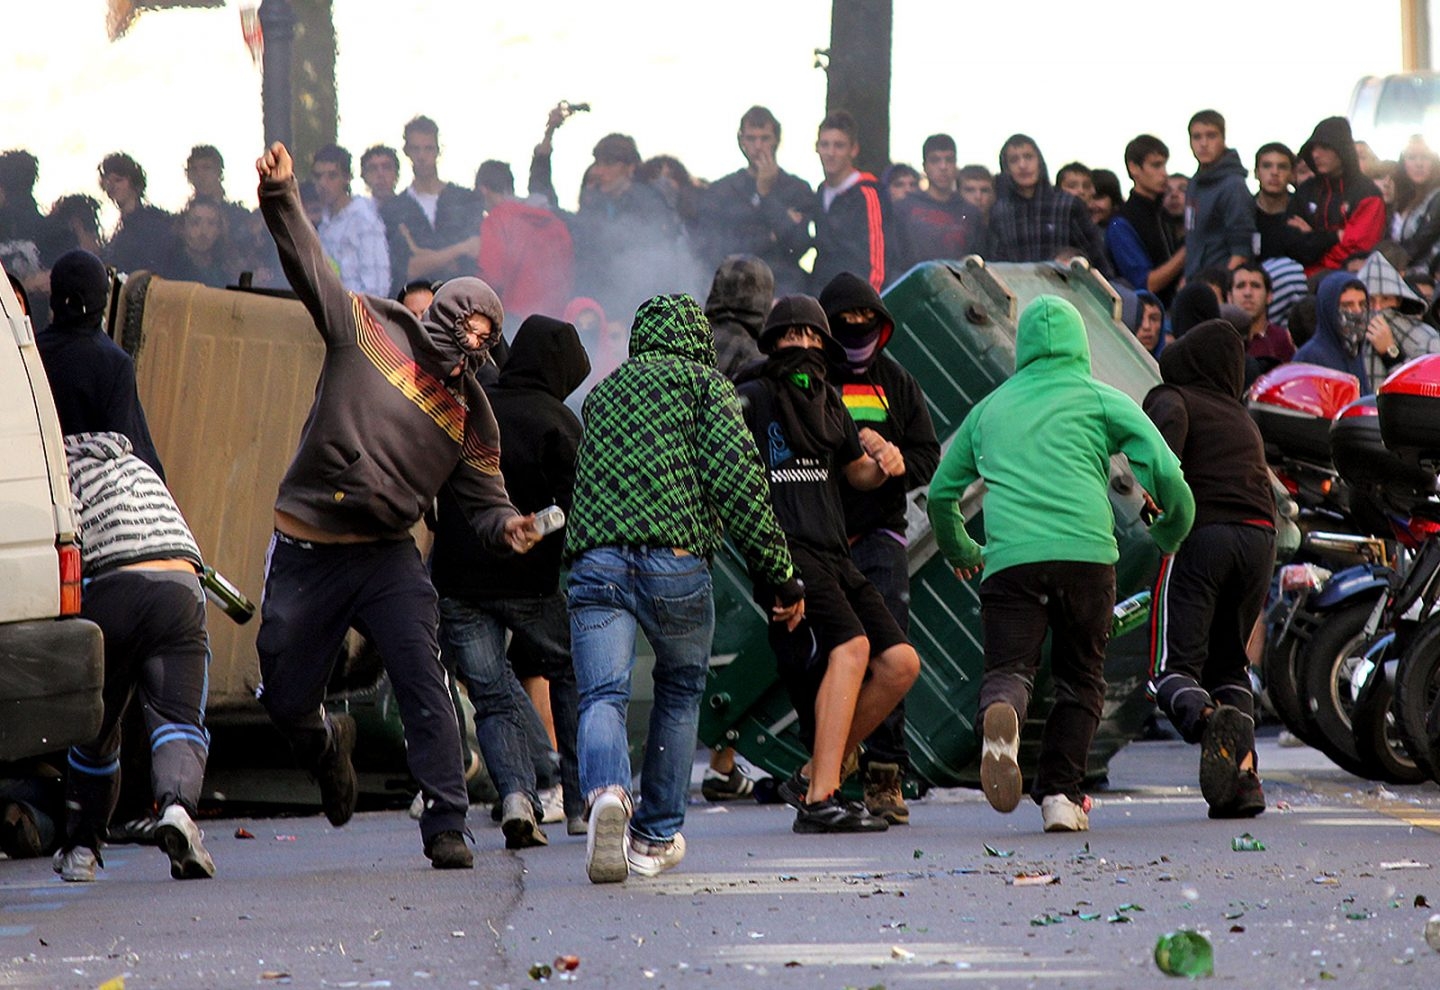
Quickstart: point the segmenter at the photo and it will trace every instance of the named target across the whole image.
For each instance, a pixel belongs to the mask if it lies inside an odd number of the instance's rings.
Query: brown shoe
[[[1001,701],[985,707],[982,726],[982,748],[980,772],[982,788],[989,803],[998,811],[1005,813],[1013,811],[1021,799],[1023,788],[1022,776],[1018,765],[1019,731],[1018,715],[1014,707]]]
[[[864,803],[871,816],[883,818],[891,825],[909,825],[909,810],[904,800],[902,790],[902,775],[899,765],[892,763],[871,763],[866,770],[864,782]]]
[[[473,869],[473,855],[468,847],[462,834],[455,830],[447,830],[439,833],[424,844],[424,853],[430,860],[433,868],[445,870],[454,869]]]

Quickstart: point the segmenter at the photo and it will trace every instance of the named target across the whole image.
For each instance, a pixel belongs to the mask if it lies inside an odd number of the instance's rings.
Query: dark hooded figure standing
[[[566,816],[571,834],[584,834],[584,796],[580,789],[577,752],[578,697],[570,647],[569,615],[559,584],[564,533],[550,532],[532,552],[520,557],[488,548],[471,527],[449,483],[441,488],[438,498],[436,540],[431,560],[432,576],[440,597],[441,637],[449,663],[455,667],[475,707],[476,732],[481,754],[502,798],[502,827],[508,849],[544,845],[548,841],[539,824],[543,814],[529,741],[537,714],[506,656],[506,633],[531,656],[548,682],[560,756]],[[522,323],[497,382],[485,388],[501,433],[501,469],[512,501],[523,511],[532,513],[553,504],[568,513],[572,506],[576,457],[582,433],[580,421],[563,401],[590,373],[589,361],[573,325],[535,314]]]
[[[851,558],[862,575],[879,591],[901,631],[908,637],[910,592],[907,532],[907,494],[930,482],[940,458],[940,447],[924,396],[914,377],[884,351],[894,332],[894,321],[872,286],[848,271],[830,280],[818,297],[840,352],[829,351],[829,383],[835,387],[857,428],[868,428],[900,449],[905,468],[903,475],[888,478],[877,488],[862,491],[842,479],[839,485]],[[861,758],[866,809],[893,825],[908,824],[909,814],[901,785],[909,769],[909,753],[904,736],[904,698],[867,739]]]
[[[1301,148],[1299,153],[1315,174],[1300,185],[1290,203],[1291,216],[1302,220],[1309,230],[1325,235],[1326,249],[1319,262],[1305,266],[1307,276],[1321,269],[1341,270],[1353,256],[1369,254],[1384,235],[1386,210],[1379,188],[1361,170],[1350,125],[1345,117],[1329,117],[1317,124],[1311,136]]]
[[[715,273],[704,310],[715,337],[716,369],[732,381],[744,367],[763,358],[756,341],[774,298],[775,281],[773,273],[764,261],[752,255],[737,254],[726,257]]]
[[[132,451],[164,480],[164,474],[137,392],[134,361],[102,328],[109,295],[109,277],[102,260],[90,252],[76,249],[61,256],[50,271],[52,324],[35,338],[54,399],[63,432],[67,435],[104,432],[120,433],[130,440]]]
[[[1195,523],[1176,553],[1163,559],[1155,586],[1152,625],[1150,688],[1162,709],[1187,742],[1202,744],[1199,781],[1212,818],[1253,817],[1266,807],[1254,756],[1254,700],[1248,676],[1247,641],[1265,600],[1275,559],[1274,499],[1265,462],[1263,441],[1242,400],[1246,349],[1242,337],[1228,322],[1212,319],[1195,327],[1162,351],[1159,362],[1163,383],[1149,391],[1142,406],[1178,458],[1196,502]]]
[[[1315,332],[1296,352],[1292,362],[1314,364],[1354,375],[1359,382],[1361,394],[1369,394],[1379,383],[1369,383],[1363,352],[1366,341],[1369,297],[1364,284],[1356,275],[1344,271],[1328,274],[1321,282],[1316,294],[1315,311]]]
[[[1095,226],[1084,203],[1052,185],[1046,164],[1033,138],[1017,133],[1008,138],[1001,150],[999,161],[1000,170],[996,180],[996,201],[989,215],[990,260],[1020,262],[1051,261],[1067,250],[1079,251],[1101,274],[1111,275],[1111,266],[1098,230]]]
[[[472,868],[474,859],[463,838],[468,807],[457,721],[438,652],[436,594],[409,531],[447,481],[470,523],[486,546],[523,553],[538,543],[531,516],[522,516],[511,504],[501,475],[498,427],[474,371],[501,330],[502,312],[497,295],[479,278],[456,278],[444,284],[420,320],[397,301],[348,292],[327,260],[316,233],[304,215],[288,151],[277,141],[256,161],[261,209],[288,279],[325,342],[325,358],[298,449],[280,485],[267,561],[258,647],[262,679],[259,699],[299,760],[317,779],[326,816],[338,828],[354,815],[358,789],[351,758],[357,732],[350,716],[327,714],[322,700],[346,630],[352,625],[377,646],[394,689],[405,733],[408,765],[425,798],[420,827],[426,855],[436,868]]]

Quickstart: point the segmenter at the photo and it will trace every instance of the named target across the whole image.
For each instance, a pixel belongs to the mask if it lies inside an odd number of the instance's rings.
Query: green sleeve
[[[964,568],[979,566],[983,560],[983,547],[975,542],[966,531],[959,502],[969,486],[979,479],[973,448],[973,423],[978,407],[961,423],[930,484],[927,511],[940,550],[951,567]]]
[[[1193,495],[1184,478],[1179,461],[1154,424],[1127,396],[1118,393],[1106,403],[1111,451],[1125,454],[1138,481],[1154,498],[1163,512],[1150,529],[1151,536],[1164,554],[1174,553],[1189,532],[1194,520],[1195,508]]]

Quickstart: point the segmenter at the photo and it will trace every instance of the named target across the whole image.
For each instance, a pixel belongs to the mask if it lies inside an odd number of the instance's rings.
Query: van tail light
[[[73,544],[60,544],[58,548],[60,579],[60,612],[62,616],[78,615],[81,610],[81,580],[82,570],[80,549]]]

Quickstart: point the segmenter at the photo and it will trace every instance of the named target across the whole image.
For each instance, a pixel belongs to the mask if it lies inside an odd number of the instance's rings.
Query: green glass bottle
[[[1151,590],[1144,590],[1115,605],[1112,614],[1111,639],[1117,638],[1145,624],[1149,620],[1152,595]]]
[[[202,586],[209,597],[237,624],[244,624],[252,618],[255,612],[255,606],[240,590],[213,567],[206,564],[200,576]]]
[[[1212,976],[1214,972],[1212,945],[1206,937],[1191,930],[1181,930],[1161,935],[1155,944],[1154,957],[1158,968],[1167,975],[1187,977],[1191,979]]]

